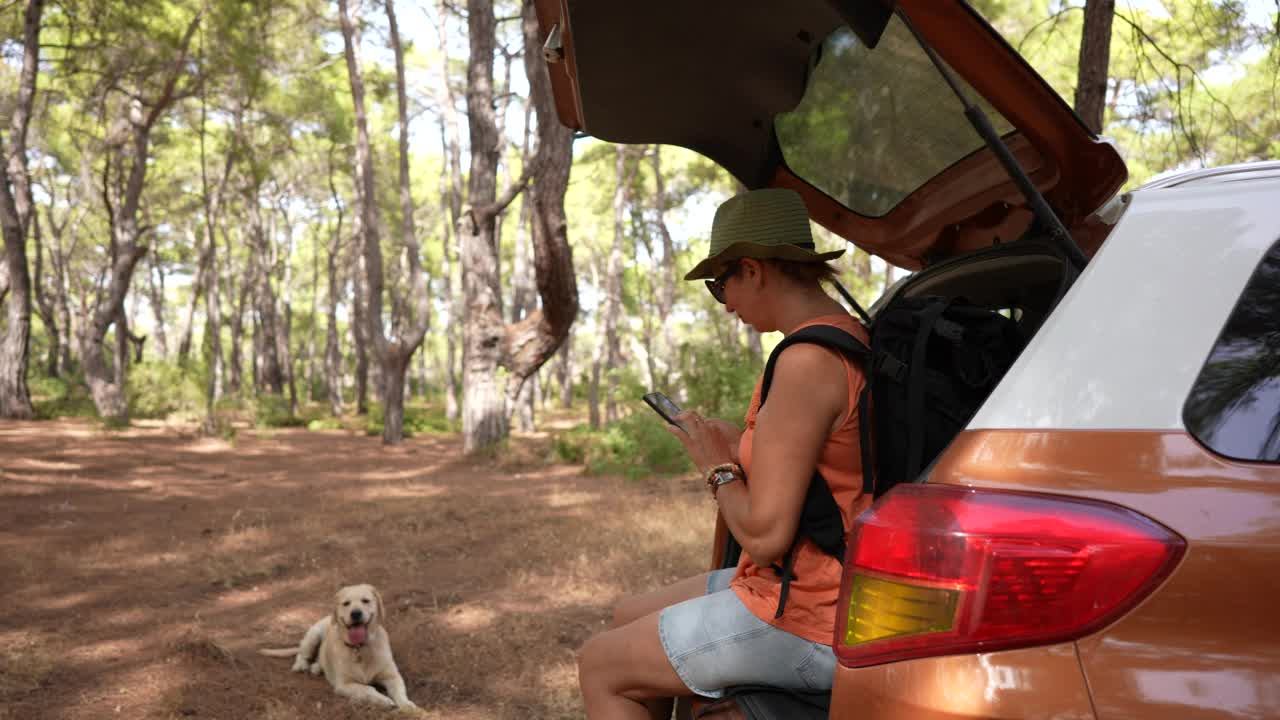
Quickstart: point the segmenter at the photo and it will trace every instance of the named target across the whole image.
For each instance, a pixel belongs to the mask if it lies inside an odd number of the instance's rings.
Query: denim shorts
[[[661,642],[674,670],[688,688],[699,696],[720,698],[725,688],[740,685],[763,685],[800,690],[829,690],[833,683],[835,656],[830,646],[805,639],[770,625],[753,615],[728,586],[735,573],[735,568],[713,571],[708,578],[707,594],[661,610],[658,623]]]

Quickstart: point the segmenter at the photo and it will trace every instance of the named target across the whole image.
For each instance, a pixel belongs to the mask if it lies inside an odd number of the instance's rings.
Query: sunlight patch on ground
[[[451,609],[442,620],[442,623],[451,629],[462,632],[476,632],[485,630],[491,627],[497,615],[493,609],[472,605],[470,606],[459,606]]]
[[[81,464],[59,461],[43,460],[32,458],[17,458],[6,461],[9,469],[20,470],[53,471],[72,472],[82,470]]]
[[[370,500],[393,499],[424,499],[437,497],[446,493],[446,489],[439,486],[431,485],[402,484],[404,485],[388,485],[374,486],[362,488],[358,494],[360,498]],[[414,471],[416,475],[422,471]]]
[[[551,507],[556,508],[577,506],[598,501],[601,498],[600,493],[591,493],[579,491],[565,490],[558,487],[546,494],[547,504]]]
[[[398,470],[364,471],[357,476],[360,480],[380,481],[411,480],[425,479],[440,468],[438,464],[419,466],[406,469]]]

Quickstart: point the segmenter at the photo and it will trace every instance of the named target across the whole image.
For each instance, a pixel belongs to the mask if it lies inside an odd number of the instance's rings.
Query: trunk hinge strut
[[[1087,264],[1087,259],[1057,215],[1032,182],[1007,146],[998,135],[983,110],[969,101],[952,76],[950,71],[927,42],[921,36],[904,12],[899,7],[896,12],[963,106],[964,114],[979,135],[996,156],[1028,202],[1038,224],[1062,249],[1070,261],[1080,270]]]

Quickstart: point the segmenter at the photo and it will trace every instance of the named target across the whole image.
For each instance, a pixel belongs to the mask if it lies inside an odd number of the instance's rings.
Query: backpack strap
[[[780,598],[775,618],[782,617],[794,572],[795,546],[801,537],[809,537],[822,551],[842,560],[845,550],[843,521],[839,508],[824,477],[816,469],[807,488],[796,538],[784,557],[781,567],[776,563],[771,567],[781,580]],[[784,338],[772,351],[766,365],[761,385],[761,407],[767,398],[777,360],[783,350],[796,343],[816,344],[836,351],[848,358],[866,360],[870,355],[870,349],[857,338],[846,331],[830,325],[813,325],[801,329]],[[857,410],[860,424],[866,416],[867,392],[865,388],[860,396]],[[862,447],[864,490],[868,484],[866,463],[869,457],[867,448]]]

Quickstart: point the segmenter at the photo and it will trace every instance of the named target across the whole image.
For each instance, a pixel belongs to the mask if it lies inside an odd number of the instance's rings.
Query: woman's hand
[[[680,440],[700,472],[704,475],[717,465],[738,461],[738,442],[742,431],[732,424],[722,420],[704,418],[693,412],[683,412],[675,418],[682,428],[668,426],[668,430]]]

